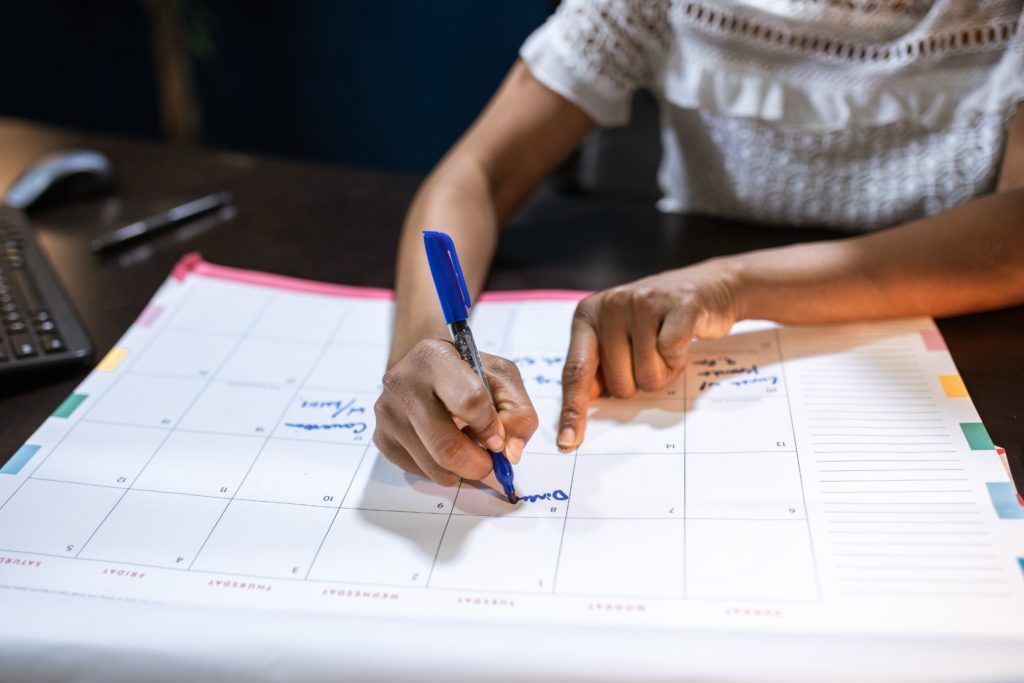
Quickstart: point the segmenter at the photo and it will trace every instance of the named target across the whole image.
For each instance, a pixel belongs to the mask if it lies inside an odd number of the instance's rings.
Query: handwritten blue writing
[[[301,399],[301,403],[300,407],[304,409],[329,409],[333,410],[331,417],[336,418],[343,414],[347,416],[349,415],[365,413],[366,408],[358,404],[354,398],[347,401],[337,400],[311,400]]]
[[[520,500],[532,503],[544,500],[549,500],[566,501],[570,497],[563,491],[559,489],[551,492],[540,494],[533,494],[520,496]]]
[[[779,376],[771,375],[757,377],[741,379],[731,379],[724,382],[726,384],[739,387],[758,384],[777,385]],[[702,391],[709,388],[723,384],[720,380],[703,380],[698,388]]]
[[[523,375],[539,385],[550,385],[561,386],[561,368],[564,363],[564,356],[539,356],[525,355],[512,358],[513,362],[523,370]]]
[[[560,365],[564,364],[564,357],[560,356],[543,356],[539,357],[527,356],[520,356],[512,359],[515,364],[520,365],[525,365],[530,366],[539,364],[551,366]]]
[[[368,425],[364,422],[332,423],[290,423],[285,423],[286,427],[305,430],[306,431],[319,431],[348,430],[355,434],[360,434],[366,431]]]
[[[729,366],[736,365],[736,361],[730,357],[725,356],[705,358],[692,361],[693,364],[699,366],[716,367],[720,364],[731,365]]]
[[[728,383],[734,386],[741,386],[757,384],[763,384],[774,385],[778,383],[778,377],[773,375],[769,376],[764,376],[755,378],[730,380]]]
[[[759,370],[756,365],[752,365],[748,368],[743,366],[732,368],[705,370],[697,373],[698,376],[704,376],[717,377],[744,374],[759,374]]]

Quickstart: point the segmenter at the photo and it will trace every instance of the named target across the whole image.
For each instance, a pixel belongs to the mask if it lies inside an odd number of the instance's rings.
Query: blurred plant
[[[165,137],[172,142],[194,146],[199,143],[201,132],[201,110],[193,72],[193,59],[208,60],[215,56],[214,35],[217,23],[214,12],[196,0],[141,0],[149,13],[160,101],[161,121]]]

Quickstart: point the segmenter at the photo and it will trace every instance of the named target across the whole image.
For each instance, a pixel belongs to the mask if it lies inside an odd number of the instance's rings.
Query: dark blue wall
[[[495,90],[528,33],[542,22],[551,7],[551,0],[384,0],[376,2],[336,2],[309,0],[270,3],[221,0],[188,0],[189,9],[212,17],[213,55],[196,63],[196,75],[203,113],[204,145],[400,171],[425,172],[469,124]],[[0,5],[0,52],[5,74],[0,92],[0,115],[19,116],[81,128],[153,137],[161,134],[148,19],[141,0],[31,0]]]

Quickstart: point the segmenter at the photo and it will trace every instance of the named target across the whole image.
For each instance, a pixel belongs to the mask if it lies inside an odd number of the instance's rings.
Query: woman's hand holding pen
[[[659,274],[594,294],[580,302],[573,318],[570,344],[563,372],[563,400],[556,443],[561,450],[574,450],[583,439],[589,401],[602,393],[621,398],[631,397],[639,390],[650,391],[661,389],[676,380],[684,368],[692,338],[719,338],[725,336],[739,316],[737,302],[738,274],[727,260],[712,260],[688,267]]]
[[[728,260],[715,260],[655,275],[592,295],[577,305],[563,376],[563,402],[559,420],[558,445],[562,450],[574,450],[583,439],[589,401],[602,393],[625,399],[640,390],[657,390],[675,381],[683,370],[692,338],[722,338],[739,317],[737,298],[738,273]],[[406,471],[424,476],[444,485],[455,485],[461,478],[480,480],[492,471],[492,461],[482,446],[504,453],[513,464],[519,463],[524,446],[538,427],[538,418],[514,363],[490,354],[480,354],[495,398],[493,406],[483,384],[449,341],[428,338],[415,344],[384,376],[384,390],[376,405],[375,445],[392,462]]]
[[[378,449],[393,463],[405,471],[428,477],[441,485],[455,485],[461,479],[482,480],[492,471],[492,459],[481,446],[501,452],[514,464],[519,462],[525,444],[537,429],[538,419],[515,364],[497,356],[480,354],[494,397],[493,405],[484,385],[468,364],[458,354],[451,342],[428,338],[415,344],[383,377],[384,391],[375,406],[376,422],[374,441]]]

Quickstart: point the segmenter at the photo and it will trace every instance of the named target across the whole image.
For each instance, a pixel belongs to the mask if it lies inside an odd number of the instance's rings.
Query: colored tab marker
[[[1024,510],[1018,501],[1016,493],[1013,486],[1010,482],[988,482],[986,485],[996,511],[998,517],[1002,519],[1024,519]]]
[[[940,375],[939,379],[943,388],[945,395],[950,398],[965,398],[969,397],[967,390],[962,378],[959,374],[951,374],[949,375]]]
[[[151,304],[145,308],[136,321],[136,324],[145,327],[151,327],[159,317],[163,311],[162,306]]]
[[[971,450],[994,450],[995,447],[987,431],[982,423],[960,423],[961,428],[968,443]]]
[[[20,471],[40,449],[38,445],[25,444],[20,448],[14,454],[0,469],[0,474],[17,475]]]
[[[947,350],[946,344],[940,332],[936,331],[921,331],[920,334],[924,343],[926,350],[931,351],[938,351]]]
[[[128,354],[128,350],[120,347],[113,347],[100,362],[96,367],[96,370],[104,372],[113,372],[118,367]]]
[[[1018,558],[1018,560],[1022,573],[1024,573],[1024,557]]]
[[[89,397],[84,394],[71,394],[54,412],[51,416],[61,418],[67,418]]]

